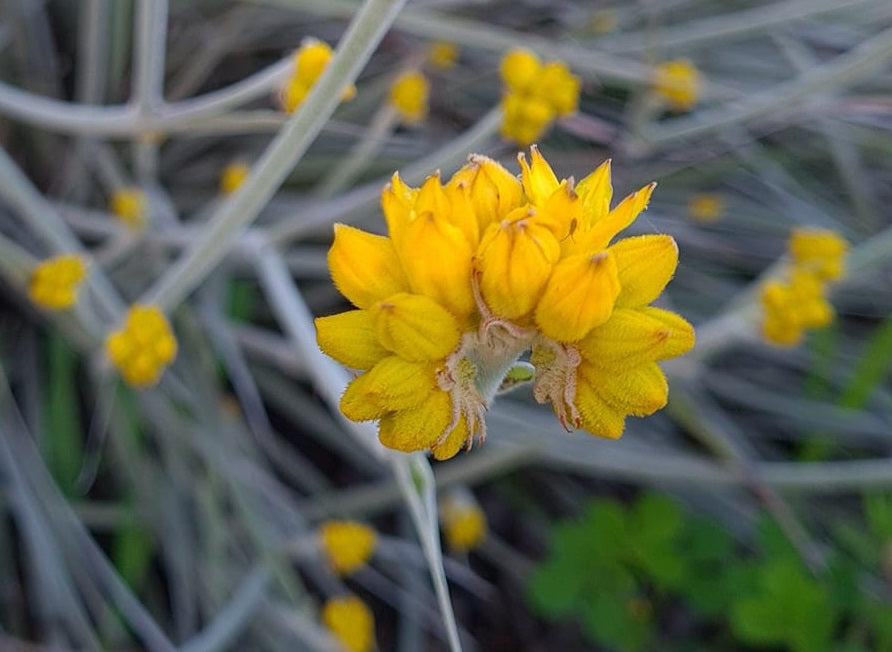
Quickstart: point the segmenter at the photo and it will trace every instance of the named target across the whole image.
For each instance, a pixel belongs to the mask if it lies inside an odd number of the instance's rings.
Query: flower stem
[[[236,236],[253,221],[325,125],[339,103],[343,91],[356,77],[389,27],[405,0],[367,0],[354,18],[329,65],[297,112],[286,124],[257,163],[248,179],[230,199],[222,204],[211,218],[207,228],[196,241],[144,296],[143,302],[156,304],[167,310],[173,309],[203,280],[229,251]]]

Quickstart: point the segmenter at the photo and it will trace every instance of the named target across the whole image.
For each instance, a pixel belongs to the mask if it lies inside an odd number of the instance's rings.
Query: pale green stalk
[[[598,46],[614,54],[638,53],[657,45],[661,51],[672,52],[718,42],[718,47],[731,39],[763,32],[784,24],[840,10],[856,11],[864,6],[879,5],[878,0],[788,0],[784,2],[769,3],[749,9],[726,13],[697,20],[686,21],[679,25],[659,28],[655,34],[645,33],[624,33],[609,36],[598,41]]]
[[[0,195],[26,222],[30,229],[46,243],[49,249],[55,253],[75,253],[85,256],[89,261],[89,256],[83,246],[45,198],[29,181],[10,158],[6,151],[0,147]],[[107,320],[114,322],[123,311],[123,303],[114,288],[100,269],[93,269],[86,282],[93,289]]]
[[[391,135],[397,123],[397,115],[395,109],[389,105],[384,105],[377,111],[362,137],[350,151],[345,154],[338,165],[319,184],[313,193],[314,198],[324,199],[334,196],[350,185],[353,180],[357,177],[380,150],[382,146]]]
[[[233,241],[257,216],[321,130],[339,104],[343,89],[353,82],[406,0],[367,0],[352,21],[333,58],[305,101],[269,146],[241,187],[215,211],[206,228],[195,242],[145,294],[142,302],[156,304],[167,310],[175,308],[213,269],[228,252]]]
[[[354,423],[342,420],[357,442],[380,459],[386,460],[392,469],[424,550],[452,651],[461,650],[457,630],[443,570],[435,498],[435,484],[429,464],[423,454],[408,455],[384,449],[377,439],[374,427],[367,423]],[[321,352],[316,343],[311,314],[294,284],[279,252],[269,247],[258,247],[255,254],[255,262],[261,284],[269,299],[269,303],[283,329],[290,337],[302,355],[316,390],[335,411],[350,377],[345,370]]]
[[[316,203],[301,209],[294,219],[283,220],[266,231],[268,241],[273,244],[281,244],[297,238],[335,221],[349,221],[351,216],[376,203],[385,184],[389,182],[388,178],[362,186],[329,201]],[[489,141],[497,132],[503,115],[498,107],[486,114],[472,127],[431,154],[405,167],[399,174],[410,184],[418,184],[427,176],[441,168],[457,167],[477,148],[486,149]]]
[[[140,0],[135,18],[135,43],[133,65],[134,72],[131,101],[135,106],[140,120],[145,120],[157,112],[163,104],[163,88],[165,64],[168,5],[168,0]],[[155,139],[142,136],[133,143],[134,166],[137,178],[142,184],[149,183],[158,177],[158,147]]]
[[[815,67],[797,78],[715,108],[699,111],[690,116],[669,121],[665,126],[657,126],[642,130],[639,142],[629,143],[632,148],[645,150],[659,147],[676,142],[704,136],[736,124],[743,124],[768,117],[781,111],[791,109],[812,96],[841,90],[856,83],[885,63],[892,54],[892,29],[887,29],[865,41],[852,50],[821,66]]]

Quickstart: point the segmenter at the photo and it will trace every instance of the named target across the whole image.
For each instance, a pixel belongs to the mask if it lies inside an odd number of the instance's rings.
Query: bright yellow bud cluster
[[[653,82],[653,91],[675,111],[682,112],[689,110],[698,102],[701,84],[701,75],[693,63],[687,60],[673,60],[660,63],[656,67]]]
[[[117,218],[129,226],[135,228],[139,228],[143,226],[146,218],[147,204],[146,194],[137,188],[131,187],[126,187],[115,190],[110,197],[109,208],[110,212]]]
[[[125,381],[131,385],[141,387],[155,384],[166,366],[176,357],[177,343],[166,318],[157,306],[136,304],[129,309],[123,327],[108,336],[105,343],[106,354],[118,369]]]
[[[434,68],[441,70],[447,70],[453,68],[457,63],[459,52],[457,46],[453,43],[442,41],[435,41],[428,46],[427,57]]]
[[[724,212],[725,206],[724,201],[720,195],[712,193],[699,193],[691,196],[688,202],[687,209],[687,213],[693,220],[706,223],[718,220]]]
[[[846,241],[834,231],[819,229],[794,229],[788,245],[791,264],[784,280],[769,280],[761,289],[760,299],[764,314],[762,325],[762,335],[768,342],[782,346],[794,346],[799,343],[805,330],[827,327],[834,319],[834,310],[825,297],[827,282],[839,279],[843,274],[844,258],[848,248]]]
[[[391,86],[389,94],[389,102],[396,110],[402,122],[406,124],[417,124],[423,121],[428,115],[429,105],[430,83],[422,72],[415,70],[411,70],[400,74]]]
[[[87,275],[87,267],[83,258],[76,255],[60,255],[42,262],[35,267],[31,274],[28,289],[28,295],[31,301],[37,305],[47,310],[61,310],[69,308],[76,303],[78,288]]]
[[[333,55],[333,51],[328,44],[313,38],[306,38],[294,55],[294,69],[291,77],[285,86],[281,89],[279,99],[283,110],[290,113],[294,112],[304,100],[317,80],[321,76]],[[356,93],[356,87],[352,84],[343,91],[342,100],[347,101],[353,98]]]
[[[321,615],[321,620],[347,652],[368,652],[373,649],[375,644],[374,621],[372,612],[364,602],[355,596],[331,598],[324,604]]]
[[[376,532],[371,528],[361,523],[353,521],[327,521],[320,526],[318,532],[320,543],[331,567],[337,575],[346,576],[351,574],[366,564],[375,549],[377,542]]]
[[[250,167],[244,162],[237,161],[229,164],[222,171],[219,184],[221,193],[225,195],[229,195],[235,192],[243,183],[250,173]]]
[[[575,113],[578,107],[580,83],[563,62],[556,61],[543,64],[533,52],[523,49],[515,49],[507,53],[501,62],[500,71],[506,90],[502,101],[503,121],[501,127],[502,136],[521,145],[528,145],[539,139],[552,122],[557,118]]]
[[[551,402],[562,424],[612,438],[621,435],[626,415],[647,415],[664,406],[667,395],[666,381],[655,361],[679,355],[693,346],[693,328],[677,314],[649,306],[671,279],[677,263],[677,244],[667,235],[645,235],[610,243],[645,208],[655,184],[645,186],[610,209],[612,191],[608,161],[577,184],[571,179],[559,180],[535,146],[529,162],[520,154],[520,179],[493,160],[475,154],[445,185],[436,174],[417,188],[407,186],[396,173],[381,195],[389,236],[376,235],[338,224],[328,260],[335,285],[357,309],[316,320],[317,340],[323,350],[338,361],[362,372],[348,385],[340,403],[341,412],[354,421],[379,420],[379,438],[384,445],[405,452],[430,449],[439,460],[451,457],[476,434],[485,436],[484,412],[520,355],[532,348],[531,362],[536,368],[534,395],[541,402]]]
[[[485,514],[477,503],[468,496],[452,495],[441,501],[439,508],[439,517],[448,543],[451,549],[457,552],[466,553],[481,543],[486,536],[487,526]]]

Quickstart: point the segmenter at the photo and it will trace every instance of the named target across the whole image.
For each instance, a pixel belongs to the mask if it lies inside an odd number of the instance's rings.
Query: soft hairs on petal
[[[429,449],[441,438],[452,419],[452,406],[449,394],[440,390],[434,390],[423,404],[416,407],[391,413],[381,418],[379,425],[379,439],[383,445],[404,452],[411,452]]]
[[[364,370],[369,369],[382,359],[388,355],[388,351],[378,342],[373,322],[368,312],[361,310],[354,310],[329,316],[316,318],[314,322],[316,330],[317,342],[321,350],[339,362],[351,368]]]
[[[370,310],[379,341],[385,348],[410,361],[436,360],[444,358],[458,346],[460,336],[458,323],[454,316],[430,297],[405,293],[398,293],[373,305]]]
[[[603,323],[609,318],[620,290],[616,266],[610,252],[601,252],[594,255],[574,256],[560,260],[555,266],[550,279],[536,309],[535,316],[536,323],[544,335],[559,342],[573,342],[580,339],[593,328]]]
[[[678,260],[678,248],[674,239],[669,235],[641,235],[624,239],[608,248],[615,258],[621,289],[617,302],[617,307],[638,307],[651,303],[660,295],[674,274]]]

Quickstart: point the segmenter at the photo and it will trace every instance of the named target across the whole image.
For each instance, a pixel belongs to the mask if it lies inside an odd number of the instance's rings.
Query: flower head
[[[701,82],[701,75],[693,63],[687,60],[672,60],[658,64],[655,71],[653,82],[653,91],[675,111],[682,112],[690,110],[697,102],[699,98]]]
[[[692,220],[704,223],[713,222],[719,219],[722,215],[725,208],[724,201],[720,194],[710,193],[699,193],[691,196],[688,201],[687,208],[687,213]]]
[[[516,49],[508,52],[502,60],[500,70],[505,87],[505,92],[502,102],[503,119],[501,131],[503,137],[525,146],[538,139],[556,118],[572,114],[577,110],[580,87],[579,79],[571,74],[564,63],[557,61],[543,64],[533,52],[523,49]]]
[[[225,195],[229,195],[235,192],[242,184],[248,176],[250,172],[250,167],[245,163],[240,161],[236,161],[229,164],[223,169],[220,179],[220,191]]]
[[[115,189],[110,198],[109,207],[110,212],[117,218],[129,226],[135,228],[141,228],[145,223],[147,208],[147,200],[144,192],[137,188],[131,187]]]
[[[73,255],[60,255],[39,263],[32,271],[28,287],[28,297],[37,305],[47,310],[61,310],[69,308],[76,303],[78,288],[87,275],[87,264],[81,256]]]
[[[127,314],[124,325],[118,330],[111,333],[105,341],[106,354],[118,369],[125,381],[133,386],[142,387],[155,384],[166,366],[176,357],[177,343],[166,317],[156,305],[132,305]]]
[[[373,529],[361,523],[353,521],[327,521],[320,526],[318,532],[320,543],[331,567],[339,575],[343,576],[350,575],[364,565],[373,553],[377,542],[377,535]]]
[[[339,407],[350,420],[379,420],[379,439],[388,447],[407,452],[429,449],[438,460],[448,458],[486,432],[483,415],[510,370],[527,350],[535,370],[534,396],[541,402],[550,402],[564,427],[582,427],[597,435],[619,437],[626,415],[647,415],[664,406],[668,389],[656,361],[680,355],[693,346],[693,328],[676,314],[650,306],[672,277],[678,259],[674,239],[665,235],[647,235],[611,242],[645,207],[655,184],[647,185],[610,208],[612,194],[609,161],[578,182],[558,178],[535,146],[529,160],[520,154],[520,179],[492,160],[475,154],[445,185],[436,174],[414,189],[395,175],[381,196],[389,234],[385,238],[338,224],[328,260],[335,285],[357,309],[315,320],[319,347],[337,360],[361,372],[347,387]]]
[[[794,266],[800,269],[807,269],[816,275],[819,279],[830,281],[837,280],[842,276],[844,269],[844,260],[848,247],[847,243],[837,232],[827,229],[805,228],[796,228],[792,232],[788,247]]]
[[[331,598],[324,604],[321,615],[322,622],[348,652],[368,652],[373,649],[375,641],[373,614],[363,601],[354,596]]]
[[[845,254],[849,245],[840,235],[831,230],[798,228],[793,230],[787,247],[792,262],[779,278],[770,280],[762,286],[759,297],[763,312],[762,335],[769,343],[781,346],[794,346],[800,342],[806,330],[826,327],[832,322],[835,314],[832,305],[826,300],[826,287],[829,281],[838,279],[843,274]]]
[[[451,549],[457,552],[466,553],[481,543],[486,536],[487,526],[485,514],[473,498],[468,495],[453,493],[442,500],[439,505],[439,517],[442,524],[447,541]]]
[[[292,75],[284,87],[280,90],[279,98],[282,109],[289,113],[294,112],[304,100],[317,80],[323,73],[333,55],[333,51],[327,43],[309,37],[304,39],[300,47],[294,54],[294,67]],[[351,85],[343,90],[342,100],[347,101],[353,98],[356,93],[356,85]]]
[[[389,97],[389,102],[396,110],[402,122],[406,124],[418,124],[426,118],[429,110],[429,102],[430,84],[424,74],[416,70],[412,70],[400,74],[390,88]]]
[[[444,41],[435,41],[430,44],[427,51],[427,57],[434,68],[441,70],[448,70],[455,66],[458,59],[459,52],[457,46],[452,43]]]

